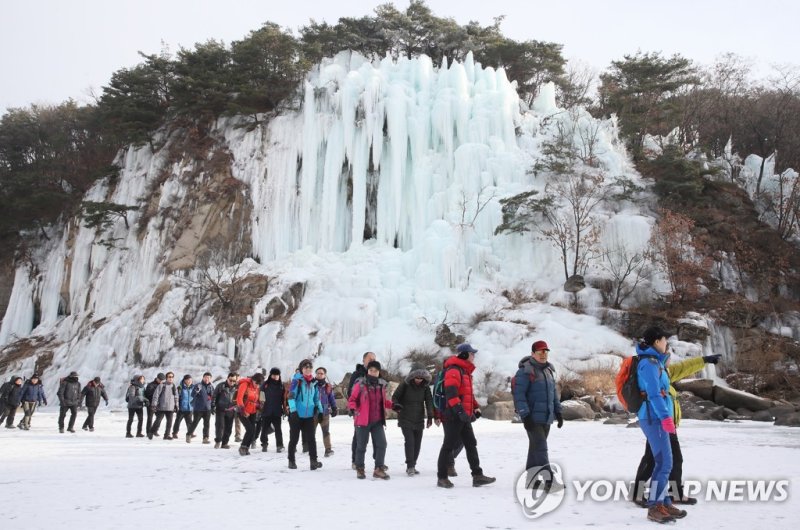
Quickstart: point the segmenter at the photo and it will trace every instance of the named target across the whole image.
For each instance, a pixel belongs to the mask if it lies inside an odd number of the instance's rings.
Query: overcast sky
[[[140,62],[137,52],[159,53],[163,41],[172,51],[214,38],[230,44],[269,19],[294,31],[312,19],[334,23],[340,16],[365,16],[384,0],[12,0],[4,2],[0,19],[0,114],[7,108],[37,103],[57,103],[70,98],[85,102],[92,89],[98,94],[114,70]],[[427,0],[435,15],[455,18],[461,24],[474,19],[487,26],[496,15],[507,16],[501,27],[506,35],[518,40],[534,39],[561,43],[567,59],[578,59],[602,70],[613,60],[640,50],[681,54],[700,63],[710,63],[720,53],[731,52],[748,57],[765,66],[772,63],[800,64],[800,3],[796,0],[659,0]],[[397,0],[394,4],[402,10],[408,5],[408,0]]]

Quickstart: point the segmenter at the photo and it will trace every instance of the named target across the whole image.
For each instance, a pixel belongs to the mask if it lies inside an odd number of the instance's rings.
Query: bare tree
[[[611,304],[613,308],[619,309],[624,301],[634,292],[643,279],[649,275],[649,261],[645,251],[633,252],[626,243],[616,237],[609,250],[604,254],[604,258],[600,266],[611,275]]]

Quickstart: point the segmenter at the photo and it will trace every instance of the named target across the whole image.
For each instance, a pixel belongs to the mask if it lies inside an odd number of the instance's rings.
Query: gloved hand
[[[562,414],[558,413],[560,414],[556,414],[557,424],[557,428],[562,428],[564,422]]]
[[[426,424],[426,428],[430,428],[431,427],[433,423],[433,419],[432,418],[428,418]]]
[[[715,355],[704,356],[702,357],[704,362],[708,364],[717,364],[721,358],[721,354],[713,354]]]
[[[403,409],[403,405],[399,403],[394,403],[392,407],[392,408],[395,412],[399,412]]]
[[[317,414],[317,419],[318,423],[322,423],[324,420],[324,414],[321,412]]]
[[[533,430],[534,426],[534,424],[531,413],[529,414],[523,418],[523,424],[525,429],[529,431]]]
[[[676,434],[676,428],[672,417],[669,417],[662,420],[661,419],[661,423],[662,429],[666,432],[670,434]]]
[[[332,408],[331,411],[331,417],[336,417],[338,414],[338,409],[336,408]]]
[[[453,406],[453,411],[457,418],[464,423],[469,423],[472,421],[470,416],[468,416],[464,410],[462,405],[460,403],[454,407]]]
[[[299,416],[298,416],[297,412],[291,412],[289,416],[289,421],[291,422],[295,422],[299,420]]]
[[[474,412],[475,419],[478,419],[482,417],[482,413],[481,413],[480,409],[476,409]]]

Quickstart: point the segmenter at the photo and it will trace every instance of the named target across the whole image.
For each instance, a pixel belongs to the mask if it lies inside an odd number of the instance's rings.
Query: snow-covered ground
[[[335,418],[331,427],[335,455],[323,459],[324,468],[311,473],[306,455],[298,455],[298,471],[286,468],[286,454],[275,454],[273,440],[269,453],[254,452],[250,457],[240,457],[235,450],[216,450],[200,443],[124,438],[126,412],[99,410],[95,433],[57,434],[56,412],[51,408],[35,414],[31,432],[0,429],[0,497],[4,499],[2,528],[140,528],[165,525],[172,529],[240,527],[244,524],[260,524],[269,528],[354,527],[407,528],[524,528],[534,524],[560,528],[593,528],[652,527],[643,510],[626,501],[578,502],[572,481],[591,479],[632,480],[645,444],[640,430],[591,422],[567,422],[562,430],[552,429],[550,439],[550,459],[562,465],[568,485],[566,498],[558,509],[533,522],[524,517],[513,488],[524,464],[527,441],[521,425],[480,419],[475,425],[484,473],[498,477],[495,485],[473,489],[464,455],[456,463],[459,474],[451,491],[435,488],[435,463],[442,436],[440,428],[426,430],[416,478],[406,477],[401,434],[395,422],[389,422],[387,459],[391,481],[357,480],[350,466],[351,421],[346,417]],[[800,431],[753,422],[731,423],[684,421],[680,428],[684,459],[684,479],[789,479],[789,499],[782,502],[731,502],[703,501],[687,508],[689,516],[675,524],[685,528],[795,528],[800,515],[800,501],[791,495],[800,483]],[[284,434],[288,444],[288,428],[284,422]]]

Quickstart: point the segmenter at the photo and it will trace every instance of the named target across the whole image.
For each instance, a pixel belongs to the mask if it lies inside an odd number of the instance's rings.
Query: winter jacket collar
[[[462,359],[456,356],[452,356],[446,360],[443,365],[444,368],[449,368],[454,366],[460,368],[464,371],[471,375],[475,369],[475,365],[468,360]]]
[[[430,384],[431,379],[431,375],[426,368],[418,368],[411,371],[405,379],[406,384],[413,384],[415,378],[423,378],[423,386]]]
[[[637,344],[636,349],[637,355],[641,357],[654,357],[663,366],[666,362],[669,357],[669,354],[663,354],[659,353],[656,349],[651,346],[643,348],[641,344]]]

